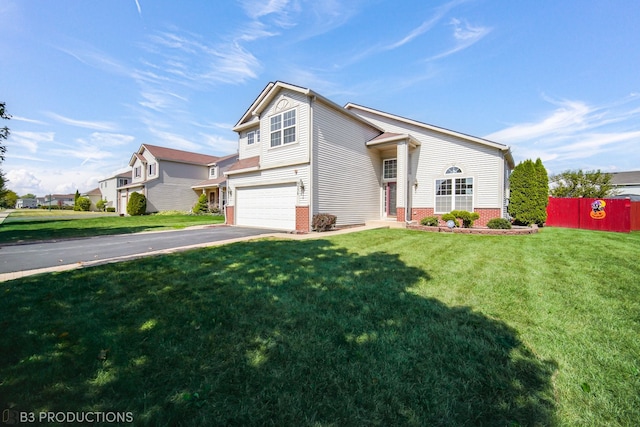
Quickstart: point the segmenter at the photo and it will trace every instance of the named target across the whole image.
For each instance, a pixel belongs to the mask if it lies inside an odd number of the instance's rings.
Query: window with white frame
[[[258,130],[254,131],[248,132],[247,137],[247,145],[252,145],[255,143],[260,143],[260,130]]]
[[[437,179],[435,187],[436,192],[435,199],[435,213],[447,213],[453,210],[460,210],[473,211],[473,178],[465,177],[467,178],[457,178]]]
[[[134,168],[134,177],[141,177],[141,166],[138,166]]]
[[[296,140],[296,110],[295,109],[270,117],[270,146],[275,147],[295,142]]]
[[[150,176],[154,176],[156,173],[157,168],[157,164],[155,163],[148,165],[148,175]]]
[[[383,162],[383,179],[387,180],[396,179],[397,177],[397,159],[385,159]]]
[[[217,166],[212,166],[210,169],[210,178],[213,179],[217,178]]]

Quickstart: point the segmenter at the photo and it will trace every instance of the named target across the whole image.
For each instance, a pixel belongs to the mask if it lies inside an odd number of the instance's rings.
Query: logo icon
[[[597,199],[599,200],[596,200],[591,204],[591,208],[590,217],[597,220],[604,219],[606,216],[605,208],[607,203],[603,200]]]

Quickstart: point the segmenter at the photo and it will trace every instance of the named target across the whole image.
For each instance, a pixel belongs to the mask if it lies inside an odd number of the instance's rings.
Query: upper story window
[[[141,166],[138,166],[134,168],[134,177],[139,178],[137,177],[141,177]]]
[[[271,147],[276,147],[285,144],[296,142],[296,110],[295,109],[270,117],[270,143]]]
[[[459,167],[453,166],[451,167],[450,167],[446,170],[445,174],[451,174],[462,173],[462,171]]]
[[[125,178],[121,178],[120,177],[118,186],[123,186],[128,184],[129,182],[129,180]]]
[[[151,176],[156,175],[157,168],[157,164],[155,163],[148,165],[148,175]]]
[[[260,130],[255,130],[257,131],[252,131],[247,134],[247,145],[251,145],[255,143],[260,143]]]
[[[397,159],[385,159],[383,162],[383,179],[393,179],[397,178]]]
[[[210,168],[210,178],[213,179],[217,178],[217,166],[214,166]]]

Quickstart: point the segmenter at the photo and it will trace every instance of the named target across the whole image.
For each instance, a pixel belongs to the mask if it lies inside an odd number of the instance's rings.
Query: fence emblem
[[[606,216],[605,208],[607,203],[603,200],[598,199],[594,201],[591,205],[591,209],[590,216],[591,218],[599,220],[600,219],[604,219]]]

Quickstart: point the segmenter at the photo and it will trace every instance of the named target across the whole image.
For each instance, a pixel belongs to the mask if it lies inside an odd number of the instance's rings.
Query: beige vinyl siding
[[[242,159],[255,156],[260,155],[262,146],[264,143],[264,135],[260,127],[260,123],[256,118],[256,126],[250,129],[239,132],[239,158]],[[261,142],[259,143],[255,142],[250,145],[247,144],[248,138],[247,136],[249,132],[254,132],[257,130],[261,130]]]
[[[371,219],[379,219],[381,210],[381,160],[376,150],[371,150],[366,147],[366,142],[381,133],[319,102],[313,102],[314,141],[313,154],[313,201],[312,214],[327,213],[337,215],[337,225],[359,224]]]
[[[304,95],[296,92],[286,91],[282,91],[269,105],[261,115],[260,125],[261,133],[261,167],[266,168],[304,162],[309,162],[309,109],[308,98]],[[276,114],[281,114],[292,109],[296,109],[296,141],[291,143],[272,148],[270,140],[271,135],[270,128],[270,118]]]
[[[158,166],[159,178],[150,181],[145,184],[147,189],[147,212],[154,212],[172,210],[178,210],[187,211],[191,209],[198,199],[199,194],[190,187],[208,178],[208,167],[167,161],[162,161]]]
[[[303,192],[298,189],[297,206],[309,206],[309,200],[310,183],[309,176],[309,164],[306,165],[297,165],[264,170],[229,176],[228,181],[229,188],[231,188],[234,192],[237,188],[290,183],[294,183],[299,184],[301,180],[305,188]],[[230,206],[235,206],[234,195],[228,202]]]
[[[359,110],[353,110],[353,112],[393,133],[408,133],[421,143],[412,153],[413,161],[417,168],[414,172],[415,178],[418,182],[418,187],[411,189],[413,197],[412,207],[434,207],[435,199],[434,187],[436,179],[444,177],[444,173],[449,166],[458,166],[463,170],[463,174],[457,177],[474,177],[474,208],[501,208],[503,204],[503,173],[504,155],[499,149],[423,128],[418,126],[402,123],[394,119],[383,117],[367,112]]]

